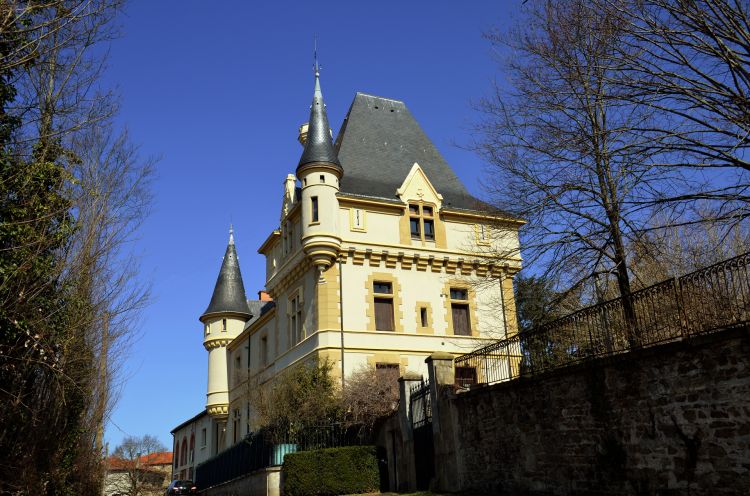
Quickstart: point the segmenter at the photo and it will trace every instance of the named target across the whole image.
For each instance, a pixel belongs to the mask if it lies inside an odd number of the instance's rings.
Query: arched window
[[[191,435],[189,449],[189,462],[192,463],[194,462],[194,455],[195,441],[195,437],[194,433]]]
[[[180,460],[180,465],[185,465],[187,461],[187,438],[183,437],[181,453]]]

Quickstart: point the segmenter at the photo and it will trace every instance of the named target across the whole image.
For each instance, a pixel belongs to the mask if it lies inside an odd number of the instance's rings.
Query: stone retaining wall
[[[436,473],[441,474],[441,466],[456,466],[452,475],[435,479],[436,490],[474,490],[484,494],[704,494],[719,495],[750,494],[750,335],[747,329],[737,329],[643,350],[593,365],[583,365],[547,376],[504,383],[454,395],[444,390],[438,404],[442,430],[436,437],[436,454],[447,453],[452,460],[436,455]]]
[[[280,496],[281,492],[281,479],[280,477],[281,467],[271,467],[253,472],[247,475],[207,489],[201,492],[201,496]]]

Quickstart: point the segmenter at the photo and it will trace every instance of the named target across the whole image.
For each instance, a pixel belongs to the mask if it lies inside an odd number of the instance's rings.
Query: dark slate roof
[[[299,162],[297,169],[298,170],[307,164],[322,162],[332,164],[341,168],[339,160],[333,146],[330,134],[330,128],[320,86],[319,75],[316,71],[315,78],[315,86],[308,127],[308,132],[304,150]]]
[[[273,301],[247,300],[247,304],[250,311],[251,315],[250,319],[245,323],[244,329],[246,329],[255,321],[276,305]]]
[[[340,183],[340,192],[348,194],[397,200],[396,191],[402,184],[415,162],[420,165],[437,191],[443,196],[444,207],[474,210],[486,210],[486,205],[470,195],[454,172],[425,134],[406,106],[404,102],[365,94],[357,93],[338,134],[335,146],[345,173]]]
[[[233,239],[231,235],[221,267],[220,271],[210,303],[208,307],[201,317],[202,318],[209,314],[229,312],[243,314],[250,316],[251,313],[248,307],[238,259]]]

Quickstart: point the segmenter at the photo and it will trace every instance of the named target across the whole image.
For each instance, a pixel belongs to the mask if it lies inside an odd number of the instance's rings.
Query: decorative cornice
[[[355,265],[364,265],[366,261],[369,267],[375,267],[396,268],[404,270],[410,270],[414,267],[421,272],[429,271],[435,273],[469,275],[474,275],[480,277],[499,277],[503,274],[513,275],[520,270],[520,262],[515,260],[504,261],[500,260],[474,259],[467,259],[463,257],[439,256],[433,254],[405,253],[401,251],[362,249],[349,247],[347,251],[340,254],[339,258],[345,263],[351,263]]]
[[[281,230],[277,229],[273,231],[270,234],[258,249],[258,253],[263,254],[276,243],[281,236]]]
[[[234,338],[222,337],[214,338],[208,339],[204,341],[204,347],[206,350],[210,350],[221,347],[226,347]]]
[[[223,419],[228,417],[228,404],[216,404],[212,405],[207,405],[206,412],[211,416],[217,419]]]
[[[458,221],[462,221],[468,223],[472,223],[478,221],[488,221],[520,227],[528,222],[525,220],[511,217],[503,213],[497,213],[476,211],[454,210],[447,208],[442,208],[440,211],[441,216],[443,216],[445,220]]]

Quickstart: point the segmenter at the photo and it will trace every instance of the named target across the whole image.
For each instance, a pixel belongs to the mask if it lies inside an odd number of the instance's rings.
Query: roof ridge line
[[[402,100],[393,99],[393,98],[384,97],[372,94],[359,91],[358,92],[357,90],[356,95],[361,95],[390,101],[400,103],[405,105],[405,102]]]

